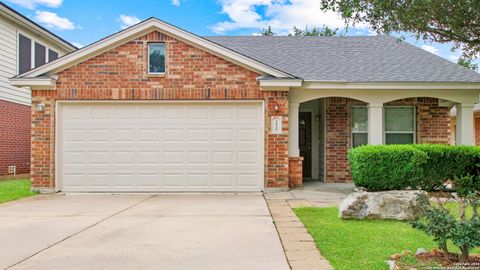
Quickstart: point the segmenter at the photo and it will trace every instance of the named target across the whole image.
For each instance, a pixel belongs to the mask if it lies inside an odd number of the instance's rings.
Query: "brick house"
[[[200,37],[154,18],[151,18],[43,66],[11,79],[11,84],[32,88],[32,181],[34,189],[47,191],[258,191],[267,188],[284,188],[301,186],[303,180],[334,182],[346,182],[351,180],[348,170],[347,152],[350,148],[364,144],[405,143],[449,143],[451,129],[449,109],[456,105],[458,113],[457,144],[473,145],[473,103],[477,102],[480,91],[480,75],[415,47],[385,36],[367,37]]]
[[[74,46],[62,39],[0,2],[0,119],[0,178],[10,177],[11,173],[9,168],[14,167],[17,174],[28,174],[30,169],[30,141],[31,111],[30,107],[31,99],[29,90],[10,85],[8,79],[11,77],[42,65],[76,49]]]

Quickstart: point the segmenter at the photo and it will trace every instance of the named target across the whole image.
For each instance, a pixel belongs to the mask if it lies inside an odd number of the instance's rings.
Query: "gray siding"
[[[12,102],[28,105],[30,104],[30,91],[11,86],[8,81],[8,78],[15,76],[17,73],[17,29],[10,23],[1,17],[0,18],[0,99]]]
[[[65,54],[66,52],[58,47],[57,45],[47,41],[36,34],[24,28],[10,20],[0,15],[0,99],[16,103],[27,105],[31,105],[31,94],[30,90],[11,86],[8,79],[18,74],[18,34],[20,33],[31,39],[33,44],[36,42],[53,50],[58,53],[59,57]],[[32,59],[32,64],[34,64],[34,59]]]

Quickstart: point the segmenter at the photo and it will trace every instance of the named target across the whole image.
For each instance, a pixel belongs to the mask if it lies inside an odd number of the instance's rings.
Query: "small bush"
[[[355,148],[349,151],[349,158],[353,180],[357,186],[361,186],[373,191],[385,190],[404,189],[418,182],[419,178],[422,174],[424,165],[427,161],[427,156],[424,152],[409,145],[381,145],[375,146],[367,145]]]
[[[413,223],[413,227],[423,231],[434,238],[432,239],[437,242],[439,246],[444,252],[448,253],[447,245],[447,241],[450,240],[458,247],[461,252],[459,259],[460,262],[467,262],[470,250],[480,246],[480,217],[478,213],[478,208],[480,204],[480,187],[478,178],[471,175],[467,175],[462,177],[455,177],[456,190],[458,195],[459,207],[458,216],[456,216],[448,210],[440,199],[437,201],[437,205],[432,205],[427,202],[422,203],[422,216]],[[469,206],[473,210],[470,218],[466,211]]]

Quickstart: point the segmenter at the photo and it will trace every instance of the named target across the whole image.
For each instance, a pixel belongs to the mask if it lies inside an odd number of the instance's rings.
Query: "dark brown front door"
[[[303,178],[310,178],[312,177],[311,173],[312,169],[311,165],[311,158],[312,154],[311,149],[311,128],[312,116],[311,112],[299,112],[299,144],[300,156],[304,157],[303,164]]]

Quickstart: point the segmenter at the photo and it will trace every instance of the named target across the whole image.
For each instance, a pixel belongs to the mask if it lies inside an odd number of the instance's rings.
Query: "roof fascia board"
[[[370,90],[382,89],[389,90],[387,89],[420,90],[450,89],[465,90],[480,90],[480,83],[467,83],[458,82],[460,83],[444,82],[378,82],[364,83],[342,82],[323,82],[305,81],[302,86],[295,88],[298,89],[347,89]]]
[[[9,83],[14,86],[21,87],[28,87],[32,89],[47,90],[52,90],[55,88],[56,84],[56,79],[52,78],[9,78]]]
[[[287,91],[291,89],[289,88],[296,87],[301,87],[304,80],[300,79],[281,79],[271,78],[265,79],[259,78],[258,81],[260,86],[262,90],[268,90]]]
[[[50,32],[42,28],[20,15],[13,11],[8,8],[4,7],[0,4],[0,10],[4,15],[8,19],[23,26],[31,31],[39,34],[46,39],[47,39],[56,44],[61,48],[68,52],[71,52],[77,50],[77,48],[71,44],[67,42],[56,36]]]
[[[240,65],[246,68],[257,72],[269,74],[276,77],[293,77],[288,74],[268,66],[264,64],[205,39],[166,23],[154,18],[145,21],[90,45],[79,50],[62,57],[57,60],[25,73],[19,77],[36,77],[45,74],[54,74],[69,67],[102,53],[131,40],[155,30],[171,36],[182,41]]]
[[[303,79],[259,79],[260,86],[283,86],[294,87],[298,87],[302,86]]]

